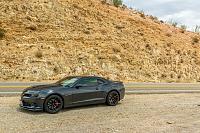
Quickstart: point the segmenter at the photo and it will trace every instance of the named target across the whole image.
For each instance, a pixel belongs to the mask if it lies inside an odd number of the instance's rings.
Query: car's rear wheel
[[[52,95],[48,97],[45,101],[44,106],[44,110],[47,112],[52,114],[57,113],[62,109],[63,105],[63,101],[61,97],[57,95]]]
[[[118,92],[114,91],[113,91],[109,92],[109,94],[107,96],[107,97],[106,101],[107,105],[112,106],[116,106],[118,104],[120,97],[119,99],[119,95]]]

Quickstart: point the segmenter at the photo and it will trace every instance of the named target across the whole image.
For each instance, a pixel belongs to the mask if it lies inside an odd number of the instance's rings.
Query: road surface
[[[72,108],[68,108],[64,109],[57,114],[49,114],[42,112],[32,112],[23,110],[18,107],[20,96],[8,97],[0,97],[0,133],[81,133],[148,133],[200,133],[200,94],[155,94],[153,95],[126,95],[125,97],[117,106],[111,107],[104,104]]]
[[[127,94],[164,94],[181,93],[200,93],[200,83],[125,83],[126,91]],[[0,82],[0,96],[9,95],[18,95],[26,88],[30,86],[46,84],[49,84],[47,83],[40,83],[30,82],[32,83],[24,82]]]

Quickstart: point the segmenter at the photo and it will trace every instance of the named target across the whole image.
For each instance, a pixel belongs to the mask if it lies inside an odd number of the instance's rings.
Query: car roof
[[[104,77],[94,76],[70,76],[68,77],[81,78],[98,78],[106,80],[108,79],[102,78]]]

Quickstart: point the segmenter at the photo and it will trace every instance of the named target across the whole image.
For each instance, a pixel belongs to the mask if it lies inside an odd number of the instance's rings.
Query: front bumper
[[[33,111],[42,111],[43,110],[43,106],[44,100],[43,98],[29,97],[22,97],[20,101],[20,102],[19,106],[23,109]]]

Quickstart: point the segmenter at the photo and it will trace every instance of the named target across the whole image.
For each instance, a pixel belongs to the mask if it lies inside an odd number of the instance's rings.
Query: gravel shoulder
[[[0,132],[3,133],[12,132],[10,133],[23,132],[31,133],[46,132],[59,133],[63,132],[78,133],[80,132],[85,133],[115,133],[120,132],[151,133],[159,133],[164,132],[169,133],[173,132],[190,133],[200,133],[200,94],[164,94],[162,95],[126,95],[125,99],[121,101],[119,105],[115,107],[109,107],[105,105],[94,105],[90,106],[73,108],[65,109],[57,114],[49,114],[41,112],[31,112],[22,110],[18,108],[19,101],[19,97],[0,97]]]

